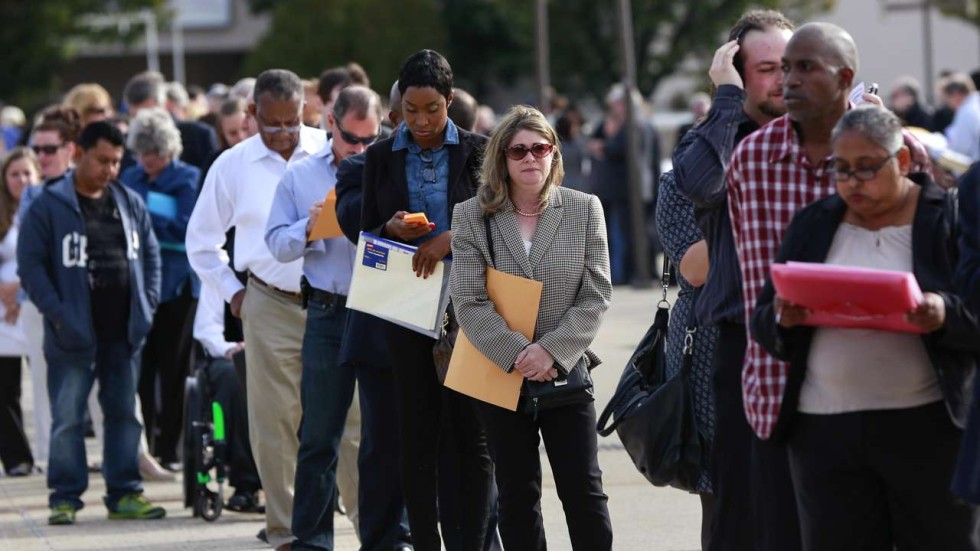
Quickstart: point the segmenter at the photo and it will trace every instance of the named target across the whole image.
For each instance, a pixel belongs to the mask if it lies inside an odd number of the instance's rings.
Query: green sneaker
[[[159,506],[155,506],[151,503],[140,493],[134,493],[123,496],[117,503],[114,509],[110,509],[108,515],[108,519],[122,519],[135,520],[158,519],[165,517],[166,513],[165,509]]]
[[[75,523],[75,518],[77,509],[70,504],[62,502],[51,508],[51,514],[49,515],[48,522],[49,525],[71,525]]]

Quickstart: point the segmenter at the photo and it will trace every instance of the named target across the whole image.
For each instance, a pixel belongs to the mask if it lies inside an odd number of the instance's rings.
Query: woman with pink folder
[[[789,377],[775,434],[788,445],[805,549],[974,549],[971,539],[974,527],[972,509],[954,498],[949,490],[976,367],[974,358],[980,347],[978,321],[953,289],[956,251],[945,206],[945,192],[922,174],[909,175],[910,155],[902,140],[900,120],[881,107],[860,107],[848,111],[833,130],[833,171],[838,194],[813,203],[797,213],[787,231],[776,262],[800,261],[912,272],[924,295],[920,303],[906,313],[905,320],[921,329],[922,334],[875,329],[804,325],[811,312],[776,295],[771,279],[767,282],[752,320],[752,336],[773,355],[791,363]]]

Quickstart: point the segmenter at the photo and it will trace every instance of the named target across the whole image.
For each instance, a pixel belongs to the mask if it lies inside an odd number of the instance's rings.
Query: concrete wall
[[[884,8],[886,3],[879,0],[838,0],[836,8],[831,12],[813,19],[833,23],[848,30],[856,41],[860,55],[858,80],[879,82],[885,94],[896,78],[907,75],[914,77],[926,88],[928,81],[923,46],[923,15],[921,10],[886,12]],[[980,67],[980,35],[977,28],[960,20],[942,16],[935,8],[931,13],[933,41],[932,78],[942,69],[970,72]],[[888,4],[898,3],[892,0]]]

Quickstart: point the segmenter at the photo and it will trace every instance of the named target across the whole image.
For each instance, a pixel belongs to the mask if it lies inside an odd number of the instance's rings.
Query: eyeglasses
[[[64,143],[56,145],[35,145],[31,148],[35,153],[37,155],[53,155],[57,153],[60,148],[64,146]]]
[[[338,118],[335,117],[336,125],[342,139],[347,143],[352,145],[363,144],[364,146],[368,146],[374,143],[378,138],[378,134],[365,137],[358,137],[344,130],[341,125]]]
[[[554,145],[547,143],[536,143],[529,147],[522,144],[509,147],[504,149],[504,153],[506,157],[512,160],[517,161],[523,160],[530,151],[534,158],[540,159],[545,157],[554,151]]]
[[[277,134],[282,133],[295,134],[299,133],[302,125],[298,123],[294,125],[288,125],[284,122],[282,122],[276,126],[269,126],[261,123],[264,122],[261,115],[257,113],[256,116],[256,120],[260,123],[259,127],[262,132],[268,134]]]
[[[893,158],[897,155],[897,151],[885,157],[878,165],[871,167],[864,167],[851,170],[847,170],[833,163],[830,168],[834,178],[838,182],[844,182],[852,177],[859,181],[864,182],[874,179],[879,171]],[[838,159],[835,158],[832,162],[837,163]]]

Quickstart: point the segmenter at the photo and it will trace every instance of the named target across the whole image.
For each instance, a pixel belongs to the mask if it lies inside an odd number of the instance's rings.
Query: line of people
[[[954,493],[953,480],[973,389],[980,332],[974,289],[959,283],[957,250],[977,237],[962,238],[945,190],[933,183],[929,154],[875,95],[865,94],[859,106],[848,99],[858,70],[858,48],[844,28],[814,22],[797,28],[780,12],[755,10],[743,14],[715,54],[709,73],[715,91],[711,109],[683,136],[673,153],[673,169],[661,179],[657,220],[668,257],[678,269],[681,290],[669,334],[678,343],[692,318],[697,331],[692,389],[699,424],[710,445],[696,490],[703,496],[702,546],[711,550],[974,549],[976,525],[969,487],[974,466],[960,459],[960,480]],[[772,262],[803,261],[913,272],[925,296],[906,316],[924,335],[857,329],[814,328],[805,323],[810,312],[777,296],[768,274]],[[679,371],[680,356],[668,347],[668,365]],[[965,447],[962,456],[975,459],[976,451]],[[973,420],[967,439],[980,428]]]

